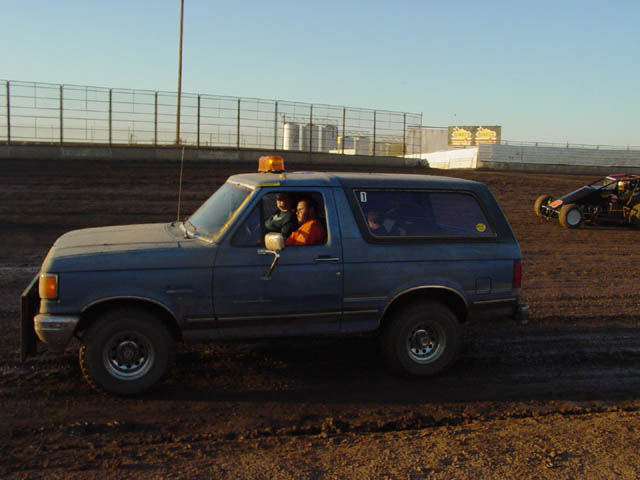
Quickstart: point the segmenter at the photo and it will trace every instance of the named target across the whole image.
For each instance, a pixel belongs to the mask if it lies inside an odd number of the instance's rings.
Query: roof
[[[404,188],[440,188],[447,189],[451,188],[475,190],[483,184],[477,182],[455,178],[429,175],[407,174],[370,173],[356,172],[352,173],[344,172],[285,172],[280,174],[272,173],[251,173],[234,175],[230,177],[231,181],[255,187],[277,186],[282,187],[337,187],[344,186],[350,188],[379,188],[383,187]]]

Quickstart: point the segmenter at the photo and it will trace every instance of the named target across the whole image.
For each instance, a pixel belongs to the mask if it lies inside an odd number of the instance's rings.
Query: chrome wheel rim
[[[439,325],[431,324],[422,324],[414,329],[407,338],[406,346],[409,357],[414,361],[418,363],[429,363],[435,361],[442,353],[445,347],[446,339],[444,331]]]
[[[579,210],[575,209],[573,209],[567,213],[567,223],[570,225],[574,226],[579,224],[581,220],[582,216]]]
[[[103,364],[108,373],[114,377],[124,380],[136,380],[146,375],[153,365],[155,357],[155,352],[152,342],[144,335],[138,332],[132,331],[114,333],[105,345],[103,352]]]

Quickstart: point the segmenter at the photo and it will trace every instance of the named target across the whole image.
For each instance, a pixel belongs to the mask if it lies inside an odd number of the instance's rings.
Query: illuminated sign
[[[469,146],[483,144],[499,144],[501,139],[501,126],[450,126],[448,129],[448,144],[452,146]]]

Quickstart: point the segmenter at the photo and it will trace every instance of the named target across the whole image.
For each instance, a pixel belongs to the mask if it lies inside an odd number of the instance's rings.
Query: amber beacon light
[[[279,173],[285,171],[284,159],[279,156],[260,156],[259,161],[258,172],[264,172]]]

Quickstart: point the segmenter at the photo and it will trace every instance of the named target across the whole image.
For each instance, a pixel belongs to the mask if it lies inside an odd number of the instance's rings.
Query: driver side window
[[[264,232],[262,227],[261,202],[253,210],[237,231],[231,241],[231,244],[236,247],[258,247],[264,245]]]
[[[282,233],[289,246],[326,244],[328,236],[324,203],[322,193],[315,191],[307,191],[279,192],[275,191],[264,194],[259,203],[236,231],[231,241],[231,245],[235,247],[257,247],[264,246],[264,235],[269,232],[277,232]],[[306,209],[306,214],[301,214],[304,225],[300,224],[297,215],[297,209]],[[310,220],[315,220],[315,225],[306,224]]]

